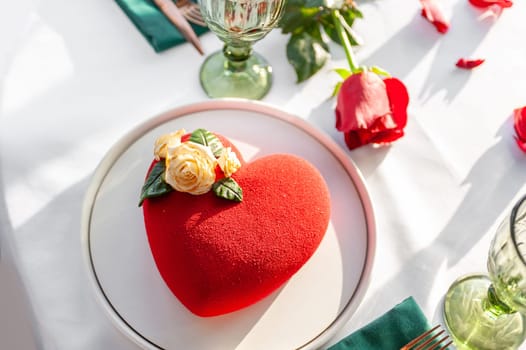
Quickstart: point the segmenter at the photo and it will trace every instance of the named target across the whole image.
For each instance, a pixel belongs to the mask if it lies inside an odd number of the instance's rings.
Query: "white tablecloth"
[[[137,349],[136,345],[115,328],[95,300],[81,257],[80,224],[82,200],[95,167],[114,143],[135,126],[164,110],[207,99],[198,82],[198,71],[203,60],[188,43],[157,55],[113,1],[3,1],[0,22],[0,231],[2,258],[0,265],[0,349]],[[377,317],[411,294],[432,322],[440,319],[442,298],[449,285],[460,275],[485,270],[487,249],[495,227],[516,199],[526,192],[526,157],[513,142],[512,109],[526,105],[526,20],[526,3],[518,1],[495,21],[463,0],[441,1],[452,26],[443,36],[421,17],[419,1],[378,0],[361,3],[365,18],[354,26],[366,43],[356,54],[361,64],[381,66],[406,83],[411,97],[406,135],[389,147],[376,148],[369,146],[347,152],[363,174],[373,203],[377,222],[377,250],[371,281],[363,302],[349,322],[337,333],[331,344]],[[254,47],[274,65],[274,86],[263,101],[304,118],[324,131],[345,149],[342,135],[334,127],[334,100],[327,99],[337,78],[330,68],[346,66],[343,51],[332,45],[333,59],[323,70],[307,82],[298,85],[285,53],[286,37],[276,30]],[[459,57],[482,57],[487,61],[475,71],[458,70],[454,64]],[[213,33],[202,36],[202,43],[208,54],[222,46]]]

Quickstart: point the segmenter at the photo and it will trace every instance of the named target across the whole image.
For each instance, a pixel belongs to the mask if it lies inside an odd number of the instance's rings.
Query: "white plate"
[[[213,100],[171,110],[148,121],[134,130],[112,148],[97,169],[85,200],[82,222],[82,240],[86,264],[100,302],[118,328],[145,349],[232,349],[267,350],[316,349],[326,342],[354,313],[366,290],[372,266],[376,237],[373,210],[363,179],[351,160],[332,140],[303,120],[259,102],[232,100]],[[247,161],[271,153],[291,153],[306,158],[319,169],[329,186],[332,204],[332,212],[329,228],[319,248],[307,263],[281,288],[260,302],[239,311],[218,317],[202,318],[191,314],[171,293],[159,275],[149,249],[143,222],[142,209],[137,206],[140,190],[148,167],[151,161],[154,141],[159,135],[182,128],[190,131],[201,127],[225,135],[237,146]]]

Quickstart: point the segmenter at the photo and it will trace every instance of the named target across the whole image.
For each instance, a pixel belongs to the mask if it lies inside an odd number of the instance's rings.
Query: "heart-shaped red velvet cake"
[[[198,195],[176,191],[172,191],[157,197],[145,199],[143,205],[144,220],[151,251],[160,274],[174,295],[193,313],[200,316],[213,316],[228,313],[248,306],[260,300],[280,287],[307,262],[319,245],[327,229],[330,213],[329,191],[323,178],[315,167],[300,157],[284,154],[269,155],[245,164],[237,150],[227,139],[218,136],[224,146],[229,147],[236,153],[242,166],[231,176],[242,189],[242,202],[237,202],[218,197],[211,191]]]

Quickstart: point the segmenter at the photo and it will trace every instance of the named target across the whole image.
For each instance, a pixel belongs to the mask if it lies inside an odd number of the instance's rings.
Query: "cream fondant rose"
[[[210,190],[215,181],[215,169],[217,161],[209,148],[205,146],[192,142],[185,142],[173,147],[167,147],[165,181],[177,191],[185,192],[196,195],[203,194]]]
[[[236,153],[232,151],[230,147],[222,148],[222,152],[217,161],[226,178],[229,177],[234,173],[241,167],[241,164],[237,157]]]
[[[144,200],[157,197],[169,193],[173,190],[189,193],[195,195],[205,194],[211,190],[218,197],[238,202],[243,200],[243,192],[240,185],[230,176],[241,167],[241,163],[230,147],[225,148],[220,139],[208,130],[200,128],[195,130],[183,142],[182,138],[188,133],[183,129],[160,136],[155,142],[154,155],[156,160],[151,164],[151,168],[141,190],[139,206],[143,204]],[[216,182],[216,171],[219,167],[225,176],[221,176]]]
[[[181,143],[181,137],[186,134],[185,128],[178,131],[160,136],[155,142],[154,155],[156,160],[160,160],[162,158],[167,158],[167,152],[169,148],[174,148]]]

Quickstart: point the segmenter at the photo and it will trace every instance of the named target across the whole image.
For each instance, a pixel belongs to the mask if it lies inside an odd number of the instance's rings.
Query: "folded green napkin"
[[[413,339],[429,329],[428,323],[420,308],[413,298],[409,297],[389,311],[371,323],[356,331],[328,349],[331,350],[398,350]]]
[[[176,28],[151,0],[116,0],[117,3],[147,40],[156,52],[160,52],[186,41],[182,34]],[[197,35],[204,33],[209,29],[190,23]]]

